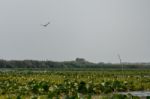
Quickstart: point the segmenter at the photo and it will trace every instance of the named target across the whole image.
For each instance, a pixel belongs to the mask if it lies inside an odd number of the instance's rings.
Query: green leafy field
[[[84,70],[86,71],[1,71],[0,74],[0,99],[60,99],[81,99],[79,98],[89,99],[130,99],[131,95],[118,95],[117,92],[136,91],[140,90],[144,90],[149,91],[150,89],[150,70],[126,70],[122,72],[123,71],[117,70],[108,70],[88,71]],[[112,98],[114,97],[122,97],[120,98]],[[134,99],[138,99],[138,97],[134,97]]]

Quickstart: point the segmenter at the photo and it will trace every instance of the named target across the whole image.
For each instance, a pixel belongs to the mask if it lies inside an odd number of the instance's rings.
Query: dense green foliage
[[[144,90],[150,90],[150,71],[148,70],[141,70],[143,71],[137,70],[127,70],[122,73],[122,71],[116,70],[109,70],[105,71],[1,71],[0,74],[0,98],[16,97],[12,99],[18,99],[27,97],[29,99],[37,99],[37,97],[42,97],[38,99],[51,99],[55,97],[55,99],[57,98],[72,99],[81,99],[79,98],[83,97],[86,99],[97,98],[102,97],[106,99],[130,99],[131,95],[124,95],[114,94],[114,95],[111,93],[116,93],[120,92]],[[136,97],[132,99],[139,99]],[[115,98],[117,97],[122,97],[120,98]]]

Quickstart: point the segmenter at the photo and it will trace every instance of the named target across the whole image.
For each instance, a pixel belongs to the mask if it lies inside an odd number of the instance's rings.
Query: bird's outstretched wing
[[[45,27],[46,27],[51,23],[49,22],[47,24],[41,25]]]

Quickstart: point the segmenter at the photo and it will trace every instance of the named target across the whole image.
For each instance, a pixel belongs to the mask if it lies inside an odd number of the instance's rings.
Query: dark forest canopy
[[[131,63],[133,64],[129,63],[118,64],[106,63],[102,63],[104,62],[99,63],[95,63],[89,62],[82,58],[76,58],[76,60],[72,61],[57,62],[53,61],[47,61],[49,60],[45,61],[31,60],[5,60],[1,59],[0,62],[0,68],[101,68],[108,69],[106,68],[118,69],[122,69],[122,64],[124,69],[147,69],[149,68],[150,70],[150,64],[146,63]]]

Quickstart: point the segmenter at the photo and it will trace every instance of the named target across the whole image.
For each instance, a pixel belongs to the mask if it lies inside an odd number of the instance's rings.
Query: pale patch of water
[[[126,94],[124,95],[128,94],[132,94],[130,95],[142,97],[145,96],[143,97],[150,96],[150,91],[133,91],[131,92],[119,92],[119,94]]]

